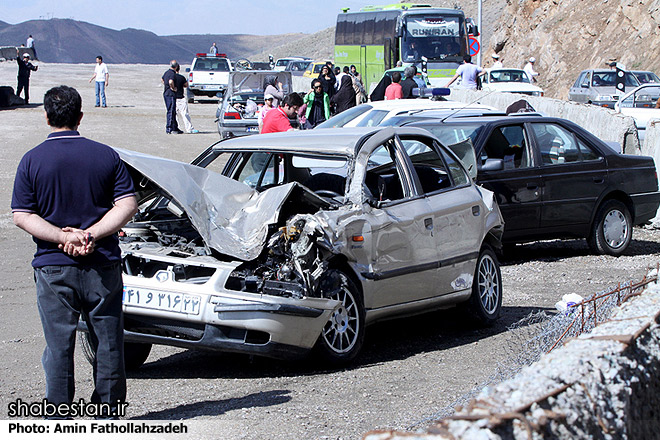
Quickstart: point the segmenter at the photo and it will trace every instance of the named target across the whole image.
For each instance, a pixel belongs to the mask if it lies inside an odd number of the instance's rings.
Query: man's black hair
[[[96,58],[102,61],[103,61],[103,59],[101,55],[98,55]]]
[[[401,73],[397,71],[392,74],[392,82],[397,83],[399,83],[401,80]]]
[[[298,107],[302,106],[304,102],[303,99],[299,94],[295,93],[291,93],[285,97],[282,103],[282,107],[286,105],[290,107],[298,106]]]
[[[466,54],[466,55],[463,56],[463,60],[467,63],[470,63],[471,61],[471,56]]]
[[[348,66],[344,66],[343,68],[343,72],[345,73],[349,73],[350,70]]]
[[[75,88],[62,85],[49,89],[44,96],[44,106],[48,120],[49,126],[56,128],[64,128],[75,129],[79,122],[81,113],[82,101],[81,97]]]

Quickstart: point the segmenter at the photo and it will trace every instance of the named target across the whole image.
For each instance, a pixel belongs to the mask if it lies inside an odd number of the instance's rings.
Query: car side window
[[[503,169],[511,169],[526,168],[532,166],[532,161],[524,129],[522,125],[509,125],[495,128],[489,137],[481,153],[481,163],[485,164],[488,159],[499,159],[503,161]]]
[[[600,155],[584,143],[576,138],[573,133],[556,124],[546,123],[533,123],[531,124],[541,155],[543,165],[551,165],[593,160],[598,160]]]
[[[404,198],[404,192],[401,177],[394,161],[393,146],[389,143],[378,147],[370,154],[367,164],[364,186],[369,193],[367,195],[370,199],[382,202],[395,201]]]
[[[587,72],[582,79],[581,83],[580,83],[582,87],[589,87],[590,79],[590,72]]]
[[[451,178],[447,168],[440,154],[433,148],[424,142],[414,139],[402,139],[401,142],[413,165],[415,171],[422,186],[422,190],[425,194],[432,193],[439,190],[449,188],[452,186]]]
[[[237,180],[246,184],[253,188],[259,188],[281,182],[283,175],[283,165],[278,155],[270,153],[257,153],[259,152],[244,156],[244,161],[238,175]]]

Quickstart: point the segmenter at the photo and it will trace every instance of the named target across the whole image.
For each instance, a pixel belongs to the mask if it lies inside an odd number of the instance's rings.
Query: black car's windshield
[[[463,123],[459,124],[447,123],[438,123],[430,124],[426,123],[424,124],[415,124],[426,129],[436,136],[440,140],[443,145],[448,146],[459,143],[469,138],[470,138],[473,144],[475,143],[475,139],[481,131],[483,127],[483,123]]]
[[[373,107],[369,105],[363,104],[364,105],[357,106],[342,112],[339,114],[316,126],[316,128],[324,128],[343,127],[349,122],[361,115],[372,109]]]

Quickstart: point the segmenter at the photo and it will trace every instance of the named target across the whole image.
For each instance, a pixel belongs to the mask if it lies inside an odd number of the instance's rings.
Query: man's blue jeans
[[[170,133],[179,130],[178,125],[176,118],[176,99],[174,95],[164,95],[164,99],[167,111],[166,133]]]
[[[46,399],[52,403],[72,403],[75,393],[74,370],[74,352],[78,320],[81,314],[87,323],[90,333],[90,340],[96,352],[96,357],[93,365],[95,388],[90,401],[94,403],[109,403],[114,409],[118,402],[124,402],[126,395],[126,380],[124,362],[122,299],[123,287],[119,262],[107,266],[93,267],[61,266],[47,266],[34,269],[37,292],[37,303],[47,345],[41,358],[46,377]]]
[[[104,81],[95,81],[96,106],[98,107],[102,103],[102,107],[106,107],[105,83]]]

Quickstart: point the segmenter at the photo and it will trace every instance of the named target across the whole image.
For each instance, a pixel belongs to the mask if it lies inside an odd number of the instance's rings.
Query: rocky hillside
[[[521,67],[529,56],[537,57],[535,69],[540,72],[539,83],[546,91],[546,97],[568,98],[568,90],[581,70],[589,68],[606,68],[605,63],[615,58],[629,69],[650,70],[660,73],[660,51],[652,49],[660,44],[660,0],[507,0],[499,23],[489,42],[487,51],[499,50],[505,65]]]

